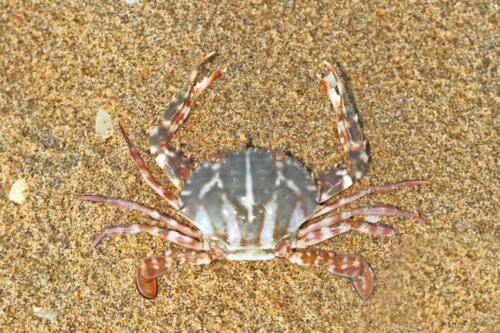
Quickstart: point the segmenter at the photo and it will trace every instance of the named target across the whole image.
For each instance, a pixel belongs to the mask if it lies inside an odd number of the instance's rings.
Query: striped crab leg
[[[356,216],[400,216],[406,218],[415,218],[417,221],[422,223],[426,221],[424,217],[415,214],[411,212],[406,211],[390,206],[375,206],[371,207],[367,207],[357,208],[343,212],[340,214],[325,218],[317,222],[301,227],[298,231],[298,237],[301,238],[310,233],[315,231],[344,221]]]
[[[318,229],[310,232],[296,240],[296,248],[306,248],[309,246],[317,244],[349,231],[354,230],[359,232],[381,237],[391,237],[395,235],[395,231],[391,227],[384,225],[365,222],[351,221],[336,224]]]
[[[195,250],[200,250],[203,248],[203,244],[198,240],[189,236],[187,236],[176,231],[144,224],[134,224],[129,226],[121,225],[116,225],[105,228],[94,240],[89,247],[89,252],[92,252],[95,248],[102,240],[106,236],[110,235],[117,236],[115,235],[146,233],[152,235],[157,235],[166,240],[183,247]]]
[[[371,294],[374,288],[374,275],[368,263],[355,257],[351,256],[336,254],[334,252],[316,249],[300,250],[293,250],[287,242],[283,242],[278,244],[274,251],[275,255],[286,259],[291,263],[303,266],[313,265],[320,266],[326,266],[327,270],[332,273],[344,277],[349,278],[352,282],[354,288],[362,299],[366,300]]]
[[[173,269],[179,264],[202,265],[209,264],[215,260],[222,257],[222,253],[215,251],[206,252],[200,251],[182,251],[175,249],[171,249],[164,254],[166,255],[147,258],[138,265],[136,272],[136,285],[140,294],[145,297],[151,299],[155,298],[157,295],[157,278]]]
[[[173,207],[178,210],[180,206],[177,198],[171,193],[162,188],[160,184],[156,181],[147,167],[138,150],[129,138],[126,132],[120,124],[119,126],[120,132],[121,132],[126,142],[133,159],[139,170],[142,176],[145,183],[152,189],[161,197],[165,200]]]
[[[191,73],[185,83],[181,91],[174,97],[161,117],[158,125],[152,128],[150,139],[150,151],[155,157],[158,164],[166,173],[169,178],[176,187],[180,188],[189,175],[191,170],[191,166],[190,161],[178,152],[169,150],[168,143],[174,133],[182,124],[188,116],[196,98],[218,78],[223,74],[220,70],[208,78],[204,78],[201,82],[195,83],[200,70],[204,64],[215,56],[215,51],[203,56],[200,62]]]
[[[321,190],[320,203],[328,200],[353,184],[353,179],[359,179],[366,173],[369,163],[369,156],[366,148],[366,144],[356,111],[349,100],[343,83],[331,63],[325,62],[331,73],[324,78],[318,77],[320,83],[327,94],[336,112],[337,127],[342,146],[347,158],[345,165],[337,169],[329,171],[318,176],[316,180]]]
[[[149,216],[154,219],[164,223],[171,229],[179,231],[188,236],[199,238],[201,237],[201,232],[162,214],[156,210],[139,204],[134,202],[118,199],[107,197],[91,195],[84,195],[76,198],[83,201],[100,202],[109,205],[137,211]]]
[[[391,184],[383,184],[370,187],[364,190],[358,192],[348,197],[341,198],[337,201],[331,203],[327,203],[312,216],[311,215],[311,219],[324,215],[334,210],[338,209],[342,207],[366,196],[371,194],[378,193],[383,193],[402,189],[410,187],[420,186],[430,183],[425,180],[409,180],[405,181]]]

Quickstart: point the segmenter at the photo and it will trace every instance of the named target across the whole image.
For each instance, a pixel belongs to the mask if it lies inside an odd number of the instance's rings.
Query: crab
[[[265,260],[280,258],[301,266],[315,265],[324,266],[331,273],[350,279],[358,295],[365,300],[372,294],[374,287],[374,275],[368,263],[357,257],[309,247],[351,230],[375,236],[390,237],[396,233],[391,227],[377,223],[382,216],[399,216],[425,223],[425,217],[387,205],[354,208],[335,215],[325,215],[368,195],[424,185],[427,181],[418,179],[374,186],[351,195],[336,199],[337,195],[348,188],[367,172],[370,160],[365,139],[355,110],[349,100],[343,83],[332,64],[325,62],[330,73],[322,79],[318,74],[319,82],[331,101],[335,112],[338,130],[346,161],[332,170],[316,176],[295,158],[281,151],[275,152],[249,147],[238,151],[220,154],[196,166],[180,153],[169,148],[169,141],[188,116],[195,101],[223,72],[219,71],[198,82],[197,78],[202,66],[215,56],[214,52],[203,56],[186,81],[182,89],[168,105],[157,126],[152,129],[150,139],[150,151],[159,166],[180,191],[179,197],[164,189],[151,174],[137,149],[121,125],[119,127],[145,183],[191,224],[186,224],[143,205],[125,200],[93,195],[80,195],[79,200],[101,203],[137,211],[163,223],[163,227],[144,224],[116,225],[105,228],[88,247],[92,252],[104,237],[112,235],[145,233],[158,236],[178,246],[166,251],[163,255],[145,258],[137,267],[135,277],[137,289],[146,298],[156,298],[158,291],[158,278],[180,264],[205,265],[218,260]],[[353,217],[365,217],[361,221]]]

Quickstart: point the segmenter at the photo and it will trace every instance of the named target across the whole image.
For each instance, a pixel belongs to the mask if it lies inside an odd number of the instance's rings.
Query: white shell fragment
[[[125,0],[125,1],[128,5],[132,6],[137,4],[138,0]]]
[[[366,222],[373,223],[378,223],[381,219],[381,217],[379,216],[366,216],[365,219]]]
[[[110,137],[113,133],[114,129],[113,128],[112,120],[108,113],[107,112],[102,110],[98,110],[97,112],[95,128],[97,135],[98,135],[105,139]]]
[[[35,316],[37,317],[51,320],[56,318],[58,314],[56,312],[52,311],[42,311],[44,310],[40,307],[33,306],[32,308]]]
[[[14,183],[11,188],[8,196],[10,201],[17,202],[15,203],[21,204],[25,201],[26,197],[26,193],[25,193],[28,188],[28,186],[25,180],[23,179],[19,179],[14,182]]]

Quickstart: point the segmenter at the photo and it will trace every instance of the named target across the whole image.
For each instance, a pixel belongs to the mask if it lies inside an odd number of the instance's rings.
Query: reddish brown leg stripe
[[[136,272],[136,285],[140,294],[147,298],[151,299],[157,297],[157,278],[174,268],[178,264],[184,264],[199,265],[208,264],[217,259],[219,257],[214,253],[209,253],[198,251],[181,251],[175,249],[167,251],[164,256],[160,256],[148,258],[138,265]]]
[[[195,83],[202,65],[214,56],[215,51],[202,57],[200,62],[190,74],[181,91],[173,99],[169,104],[158,125],[152,129],[150,139],[150,151],[155,158],[158,164],[165,172],[174,185],[178,188],[182,188],[182,183],[187,179],[191,171],[191,165],[189,161],[178,152],[170,151],[168,143],[175,132],[187,118],[196,99],[206,89],[217,79],[223,74],[219,71],[208,78],[204,78],[201,82]]]
[[[425,218],[417,215],[411,212],[401,210],[395,207],[389,206],[377,206],[371,207],[358,208],[347,211],[340,214],[325,218],[319,221],[305,226],[299,229],[298,236],[301,237],[313,231],[336,224],[353,217],[358,216],[398,216],[406,218],[415,218],[419,222],[425,222]]]
[[[145,182],[148,186],[154,190],[157,194],[168,202],[172,206],[176,209],[179,209],[179,203],[176,197],[171,193],[163,189],[159,184],[154,178],[148,169],[134,144],[132,143],[127,134],[121,125],[118,126],[122,134],[125,139],[129,149],[134,161],[138,167]]]
[[[164,223],[171,228],[175,230],[179,231],[188,236],[197,238],[201,237],[201,232],[197,230],[191,228],[173,219],[162,214],[156,210],[150,208],[139,204],[134,202],[118,199],[107,197],[98,196],[92,195],[85,195],[77,197],[80,200],[85,201],[96,202],[100,202],[108,205],[115,206],[132,210],[138,211],[149,216],[154,219],[160,221]]]
[[[191,164],[190,160],[185,157],[179,152],[172,151],[166,148],[157,155],[155,159],[158,165],[163,169],[167,176],[170,180],[177,188],[181,189],[183,184],[187,179],[191,173]]]
[[[156,297],[158,289],[157,284],[157,277],[161,276],[171,270],[176,265],[175,256],[159,256],[145,259],[142,263],[138,265],[136,272],[136,285],[138,290],[141,295],[147,298],[152,299]]]
[[[367,189],[358,192],[348,197],[342,198],[335,202],[325,204],[318,212],[314,214],[311,218],[319,217],[353,202],[366,196],[371,194],[378,193],[383,193],[391,191],[400,190],[406,188],[420,186],[430,183],[425,180],[410,180],[397,183],[391,184],[383,184],[367,188]],[[318,178],[318,181],[321,181],[321,178]]]
[[[320,202],[324,202],[352,185],[354,179],[359,179],[367,172],[369,164],[369,156],[367,151],[362,129],[359,123],[357,115],[349,100],[343,83],[332,65],[326,62],[331,73],[323,78],[319,77],[319,81],[329,98],[336,112],[337,128],[343,149],[347,157],[344,165],[338,169],[327,172],[318,177],[318,184],[321,190]]]
[[[181,246],[189,249],[200,250],[202,249],[202,243],[198,240],[175,231],[143,224],[134,224],[129,226],[119,225],[111,226],[104,229],[94,240],[89,247],[89,251],[93,251],[96,246],[100,243],[105,236],[112,235],[147,233],[151,235],[159,235],[164,239]]]
[[[305,249],[309,246],[317,244],[343,233],[353,230],[372,235],[382,237],[391,237],[395,235],[395,231],[390,227],[380,224],[374,224],[363,222],[349,221],[316,230],[309,233],[298,239],[297,238],[296,244],[297,248]]]
[[[175,267],[177,263],[176,260],[175,253],[171,253],[173,254],[169,256],[161,256],[146,258],[138,268],[140,273],[141,279],[147,280],[154,279],[160,276]]]
[[[305,250],[291,250],[287,244],[279,244],[275,251],[276,255],[287,259],[292,263],[303,266],[312,265],[318,265],[325,266],[328,271],[337,275],[351,279],[353,286],[361,298],[366,300],[370,296],[373,291],[374,285],[374,277],[370,267],[367,263],[352,256],[341,255],[328,251],[315,249]]]
[[[350,187],[353,183],[352,177],[347,170],[343,169],[337,170],[331,170],[321,174],[316,177],[316,181],[320,189],[321,194],[319,202],[323,202],[326,201],[340,193],[342,191]]]

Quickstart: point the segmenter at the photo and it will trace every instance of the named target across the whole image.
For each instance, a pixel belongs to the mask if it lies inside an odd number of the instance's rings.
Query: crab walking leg
[[[132,210],[138,211],[149,216],[154,219],[160,221],[164,223],[169,227],[175,230],[179,231],[188,236],[199,238],[201,235],[200,231],[193,229],[190,227],[173,219],[162,214],[156,210],[139,204],[134,202],[118,199],[107,197],[91,195],[84,195],[76,198],[83,201],[96,202],[100,202],[111,206],[115,206]]]
[[[213,253],[209,253],[200,251],[186,251],[182,252],[174,249],[173,250],[167,251],[164,256],[160,256],[148,258],[138,265],[136,272],[136,285],[141,295],[151,299],[157,297],[157,278],[171,270],[179,264],[184,263],[194,265],[200,265],[209,264],[218,258]]]
[[[321,191],[320,202],[324,202],[353,184],[353,179],[359,179],[366,173],[369,163],[369,156],[366,148],[366,144],[360,124],[355,110],[349,100],[343,83],[332,65],[325,62],[331,73],[323,78],[319,77],[319,81],[332,103],[337,115],[337,126],[339,135],[343,149],[347,156],[346,164],[341,168],[327,172],[317,177],[317,181]]]
[[[181,125],[188,116],[196,98],[218,78],[223,74],[220,70],[208,78],[204,78],[201,82],[195,84],[201,66],[215,55],[215,51],[204,56],[199,64],[192,72],[186,81],[184,86],[180,93],[173,98],[160,120],[159,125],[155,126],[152,130],[150,138],[150,151],[155,157],[158,164],[166,173],[174,185],[178,188],[182,187],[182,182],[188,178],[191,170],[191,165],[188,159],[182,156],[179,152],[175,152],[168,149],[168,143],[173,134]]]
[[[320,266],[326,266],[327,270],[334,274],[351,279],[354,288],[360,297],[365,300],[370,296],[373,291],[374,285],[374,275],[369,265],[365,262],[355,257],[337,254],[332,252],[318,249],[298,250],[292,250],[288,244],[279,244],[275,250],[275,254],[279,257],[283,257],[292,263],[303,266],[313,265]]]
[[[364,233],[382,237],[391,237],[395,235],[395,231],[390,227],[385,225],[354,221],[344,222],[345,223],[336,224],[313,231],[305,235],[297,240],[296,243],[297,248],[306,248],[309,246],[317,244],[327,240],[333,237],[352,230],[358,231]]]
[[[120,124],[119,126],[120,132],[121,132],[126,142],[133,159],[139,170],[142,176],[145,183],[152,189],[161,197],[167,201],[170,205],[176,209],[180,209],[180,206],[177,198],[171,193],[162,188],[160,184],[156,181],[148,169],[135,145],[131,141],[128,136],[126,132]]]
[[[424,185],[430,183],[425,180],[409,180],[401,182],[392,184],[383,184],[367,188],[367,189],[358,192],[348,197],[342,198],[335,202],[329,204],[325,204],[319,211],[314,214],[311,218],[315,218],[326,214],[332,211],[342,207],[355,201],[368,195],[375,193],[381,193],[398,190],[406,188]]]
[[[141,224],[134,224],[129,226],[121,225],[116,225],[105,228],[94,240],[89,247],[89,252],[93,251],[97,245],[101,242],[103,238],[109,235],[135,234],[142,233],[147,233],[151,235],[157,235],[168,241],[189,249],[198,250],[202,250],[202,243],[196,239],[182,234],[176,231],[149,225]]]
[[[398,208],[390,206],[376,206],[372,207],[367,207],[357,208],[344,212],[340,214],[325,218],[317,222],[301,227],[298,231],[298,237],[300,238],[308,234],[313,231],[339,223],[352,217],[359,216],[400,216],[406,218],[415,218],[417,221],[422,223],[426,221],[424,217],[416,215],[414,213],[398,209]]]

